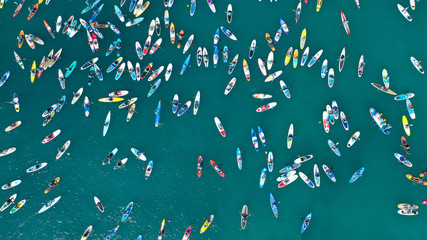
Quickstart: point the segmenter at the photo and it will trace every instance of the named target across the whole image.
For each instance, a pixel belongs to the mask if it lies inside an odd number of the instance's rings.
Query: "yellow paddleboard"
[[[24,32],[25,31],[21,30],[19,36],[21,39],[22,37],[22,41],[20,42],[18,42],[18,47],[21,48],[25,39],[24,37],[25,35],[24,36]]]
[[[413,206],[411,207],[415,210],[419,208],[417,205],[405,203],[401,203],[400,205],[399,203],[397,207],[401,209],[408,208],[409,206]]]
[[[317,3],[316,12],[319,12],[323,2],[323,0],[318,0]]]
[[[125,100],[123,99],[125,98],[113,97],[108,97],[106,98],[101,98],[100,97],[99,102],[117,102]]]
[[[408,122],[407,118],[404,114],[402,117],[402,123],[405,131],[408,137],[409,135],[410,137],[410,126]]]
[[[293,49],[294,48],[290,47],[287,52],[285,59],[285,63],[284,63],[286,67],[288,65],[292,56]]]
[[[132,104],[128,111],[127,117],[126,121],[129,122],[133,115],[135,111],[136,105],[134,104],[136,103]]]
[[[36,61],[34,61],[32,65],[31,72],[30,71],[31,75],[31,83],[33,83],[35,79],[36,71],[37,67],[36,66]]]
[[[200,231],[200,234],[204,233],[206,230],[210,225],[214,218],[214,215],[210,215],[209,217],[204,223]]]
[[[300,49],[302,50],[304,48],[306,40],[306,29],[304,28],[301,35],[300,44]]]
[[[54,187],[56,187],[60,180],[60,177],[57,177],[54,181],[53,183],[54,185],[48,187],[44,192],[46,194],[51,191]]]
[[[140,10],[138,10],[138,11],[135,15],[135,17],[139,17],[142,13],[144,13],[146,9],[147,9],[150,4],[150,1],[148,1],[145,3],[144,4]]]
[[[298,49],[295,49],[293,56],[293,67],[296,68],[298,63],[298,53],[299,53]]]
[[[275,51],[275,44],[274,46],[273,41],[270,35],[268,34],[270,33],[266,33],[266,40],[268,44],[272,51]]]
[[[427,182],[426,182],[423,180],[410,174],[406,174],[406,177],[410,180],[416,183],[423,185],[427,185]]]
[[[158,239],[162,239],[164,234],[165,224],[165,220],[164,218],[161,224],[160,230],[158,235]]]
[[[245,76],[245,78],[248,80],[246,81],[250,81],[250,72],[247,61],[245,60],[247,59],[243,59],[243,68]]]
[[[180,49],[182,44],[182,39],[180,43],[179,39],[178,37],[178,39],[177,48]],[[181,30],[178,35],[179,36],[184,36],[184,30]]]

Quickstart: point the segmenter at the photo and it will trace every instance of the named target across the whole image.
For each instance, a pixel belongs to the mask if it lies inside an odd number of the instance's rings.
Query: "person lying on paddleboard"
[[[48,187],[51,187],[52,188],[56,186],[58,184],[54,181],[56,180],[52,181],[53,182],[49,183]]]

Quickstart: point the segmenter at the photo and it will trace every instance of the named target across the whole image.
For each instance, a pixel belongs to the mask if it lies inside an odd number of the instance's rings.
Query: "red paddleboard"
[[[210,163],[211,165],[214,169],[221,177],[225,177],[225,174],[224,173],[220,167],[214,160],[210,160]]]
[[[405,137],[403,136],[402,135],[401,140],[402,146],[404,150],[405,150],[408,155],[410,154],[410,147]]]
[[[198,157],[197,168],[197,172],[199,179],[202,175],[203,167],[203,160],[202,156],[200,156]]]

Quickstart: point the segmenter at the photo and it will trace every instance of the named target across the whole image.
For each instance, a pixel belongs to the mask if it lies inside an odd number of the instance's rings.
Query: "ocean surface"
[[[115,16],[113,6],[121,4],[119,0],[101,1],[106,4],[96,20],[101,23],[112,22],[121,30],[123,61],[140,62],[142,68],[153,61],[153,69],[173,63],[172,77],[166,82],[162,73],[162,84],[150,98],[146,97],[152,81],[133,81],[126,71],[118,81],[114,80],[116,70],[107,74],[106,69],[117,57],[114,52],[106,58],[105,53],[111,43],[119,37],[110,29],[100,29],[105,38],[100,41],[100,52],[91,53],[83,26],[72,40],[58,32],[54,40],[45,29],[43,18],[54,28],[58,14],[65,20],[71,15],[88,21],[93,13],[79,14],[86,5],[83,0],[52,0],[49,5],[42,4],[34,18],[27,22],[28,9],[36,0],[27,0],[21,12],[12,19],[16,5],[10,0],[0,11],[1,60],[0,74],[11,71],[10,79],[0,88],[0,125],[2,129],[21,119],[22,125],[13,131],[0,133],[0,150],[16,147],[16,152],[0,158],[0,185],[19,179],[23,181],[18,187],[0,192],[0,205],[16,192],[18,201],[28,199],[24,207],[13,215],[9,214],[11,207],[0,213],[0,239],[79,239],[89,225],[93,225],[94,233],[89,239],[105,239],[109,231],[120,225],[114,239],[135,239],[141,234],[144,239],[156,239],[162,219],[166,219],[165,239],[181,239],[188,225],[193,225],[192,239],[415,239],[427,235],[425,223],[426,206],[420,204],[427,196],[427,187],[413,183],[404,176],[409,173],[417,176],[427,165],[424,151],[427,113],[426,76],[419,73],[410,62],[410,56],[427,63],[426,3],[417,1],[416,11],[408,10],[414,20],[410,23],[397,11],[396,2],[409,7],[409,1],[361,0],[360,10],[353,0],[325,1],[320,11],[316,13],[316,0],[303,1],[300,21],[295,25],[295,11],[299,0],[258,1],[216,0],[216,14],[210,10],[206,1],[198,1],[195,15],[190,17],[189,10],[190,1],[177,0],[168,12],[177,32],[185,30],[184,45],[191,33],[195,35],[194,45],[184,54],[171,43],[163,18],[165,8],[162,1],[152,1],[140,26],[127,27]],[[314,158],[298,168],[313,181],[313,164],[327,164],[336,176],[337,183],[330,181],[321,169],[321,186],[312,190],[300,178],[285,188],[278,189],[279,170],[300,156],[313,154]],[[281,17],[289,24],[290,35],[284,34],[276,46],[275,63],[268,74],[283,69],[283,74],[275,81],[266,83],[257,65],[258,57],[266,61],[270,49],[265,40],[265,32],[275,35]],[[283,61],[288,47],[299,48],[300,34],[305,27],[307,31],[306,46],[310,47],[309,59],[320,49],[325,50],[318,62],[311,68],[284,66]],[[240,57],[236,69],[231,75],[227,74],[228,64],[223,63],[221,53],[217,69],[212,67],[213,36],[220,25],[230,29],[239,40],[234,42],[221,33],[218,49],[228,46],[231,60],[237,53]],[[135,52],[135,40],[144,45],[150,20],[160,17],[163,42],[158,51],[139,60]],[[398,93],[413,92],[416,120],[410,119],[404,101],[398,102],[390,95],[377,91],[370,82],[382,84],[381,70],[388,69],[391,89]],[[117,109],[118,103],[102,103],[97,100],[116,90],[130,90],[127,98],[138,97],[136,112],[130,121],[126,122],[127,109]],[[338,120],[326,134],[321,123],[323,110],[336,99],[340,110],[345,111],[351,129],[346,132]],[[61,58],[34,83],[30,83],[30,69],[34,59],[38,63],[52,50],[63,49]],[[395,152],[404,154],[399,138],[405,134],[401,122],[402,115],[406,115],[413,126],[408,140],[412,153],[406,157],[413,163],[412,169],[400,165],[393,156]],[[172,114],[170,100],[178,93],[181,104],[194,99],[198,90],[202,93],[198,115],[193,115],[193,106],[181,117]],[[103,70],[104,80],[87,84],[88,70],[81,71],[80,66],[93,57],[99,57],[98,65]],[[26,42],[20,50],[15,39],[21,29],[44,40],[45,44],[32,50]],[[391,135],[384,135],[369,116],[369,107],[377,108],[392,126]],[[65,94],[68,102],[44,128],[41,114]],[[258,124],[263,128],[268,145],[256,153],[251,141],[251,128],[257,129]],[[331,89],[320,75],[321,64],[325,58],[335,70],[336,83]],[[265,151],[274,152],[274,171],[268,174],[264,189],[258,187],[261,170],[267,166]],[[155,162],[151,177],[146,181],[144,175],[148,161],[137,160],[129,150],[134,146]],[[62,90],[58,81],[57,69],[65,70],[75,59],[77,66],[66,82],[66,89]],[[397,213],[399,203],[412,203],[420,206],[418,216],[402,216]],[[207,48],[210,59],[208,68],[196,65],[196,51],[199,46]],[[241,229],[239,212],[246,203],[250,214],[246,229]],[[291,150],[286,148],[286,137],[290,123],[294,123],[295,137]],[[42,214],[35,214],[45,203],[58,196],[63,196],[56,205]],[[344,146],[355,131],[361,131],[361,139],[351,149]],[[302,219],[311,211],[313,215],[310,225],[304,234],[300,234]],[[15,92],[19,95],[21,109],[18,114],[8,102]],[[272,100],[278,103],[274,109],[259,114],[254,110]],[[211,159],[222,165],[226,178],[221,178],[208,163]],[[27,175],[26,169],[40,162],[48,162],[47,168]],[[279,218],[275,218],[269,204],[270,191],[278,203]],[[347,35],[341,25],[340,11],[345,13],[350,25],[351,35]],[[71,140],[70,147],[61,159],[54,160],[58,150],[67,140]],[[204,235],[198,232],[211,213],[215,215],[214,221]],[[52,142],[41,144],[43,138],[59,128],[63,132]],[[354,183],[348,184],[352,174],[362,166],[366,168],[364,175]],[[343,71],[338,73],[338,58],[344,46],[347,56]],[[288,100],[280,90],[279,80],[284,80],[290,89],[292,97]],[[328,138],[337,143],[343,156],[337,157],[327,145]],[[362,78],[357,77],[358,60],[363,53],[366,64]],[[162,103],[160,126],[156,129],[154,112],[160,99]],[[235,154],[237,146],[243,151],[243,170],[238,170]],[[135,205],[127,221],[120,223],[125,208],[132,200]],[[106,136],[102,137],[103,122],[111,110],[111,125]],[[249,62],[251,81],[246,81],[242,67],[243,57]],[[234,89],[226,97],[223,91],[232,77],[238,78]],[[90,117],[84,117],[83,98],[87,95],[91,102]],[[214,123],[215,116],[221,120],[227,134],[225,138],[220,135]],[[42,193],[55,177],[61,177],[59,185],[47,194]],[[103,159],[115,148],[120,149],[109,165],[102,165]],[[198,179],[196,169],[199,154],[204,160],[203,176]],[[70,104],[73,93],[84,86],[83,95],[75,105]],[[182,76],[178,74],[189,52],[192,56],[188,69]],[[228,25],[225,12],[229,2],[233,5],[233,21]],[[249,47],[253,39],[258,40],[254,58],[248,59]],[[25,71],[14,61],[13,50],[24,59]],[[94,195],[102,201],[106,211],[102,214],[94,204]],[[259,100],[251,96],[260,92],[273,95],[272,99]],[[128,0],[122,8],[126,19],[132,19]],[[124,158],[130,158],[121,169],[113,170],[115,163]],[[154,33],[152,42],[160,38]]]

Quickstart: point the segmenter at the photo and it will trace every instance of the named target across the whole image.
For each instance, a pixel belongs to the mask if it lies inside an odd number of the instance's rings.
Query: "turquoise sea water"
[[[15,153],[1,158],[0,185],[21,178],[21,185],[0,193],[1,204],[14,193],[18,194],[17,201],[28,199],[26,205],[14,215],[9,214],[11,207],[0,214],[0,239],[79,239],[88,225],[93,225],[95,234],[88,239],[105,239],[110,230],[117,226],[128,203],[134,200],[135,206],[128,220],[120,226],[114,239],[136,239],[140,233],[144,239],[156,239],[162,218],[166,219],[165,239],[180,239],[189,225],[193,225],[192,239],[389,239],[418,238],[427,234],[424,224],[425,207],[420,204],[427,196],[426,187],[414,184],[405,177],[408,172],[416,176],[427,167],[423,153],[426,113],[425,76],[417,72],[410,62],[410,55],[421,61],[427,59],[425,24],[427,20],[425,3],[418,1],[416,11],[408,10],[414,20],[408,23],[397,9],[395,1],[361,1],[361,9],[357,8],[353,0],[324,2],[320,12],[315,11],[316,1],[303,2],[300,21],[296,24],[294,10],[299,1],[216,1],[216,14],[210,11],[206,1],[198,1],[195,16],[189,17],[189,1],[176,1],[169,13],[178,33],[183,28],[186,36],[195,35],[194,45],[185,55],[171,43],[163,22],[164,1],[152,1],[141,25],[127,28],[114,15],[113,7],[119,0],[107,1],[97,21],[114,23],[122,32],[124,61],[139,61],[142,67],[153,61],[155,69],[172,61],[174,67],[171,79],[163,83],[150,98],[145,97],[150,87],[146,80],[134,82],[126,71],[118,82],[114,80],[115,71],[106,75],[105,70],[116,58],[115,53],[105,58],[107,47],[119,37],[109,29],[100,29],[106,38],[100,41],[100,51],[92,55],[83,29],[71,40],[58,32],[53,40],[43,26],[43,18],[53,27],[58,15],[66,20],[71,15],[89,20],[91,13],[79,14],[85,6],[84,1],[52,0],[48,6],[41,5],[35,17],[27,22],[27,8],[36,2],[28,0],[17,17],[11,18],[16,6],[10,1],[0,11],[1,59],[0,74],[11,70],[11,77],[0,89],[0,127],[5,127],[21,119],[22,125],[9,133],[1,132],[0,149],[17,148]],[[390,88],[398,93],[413,92],[416,96],[411,99],[417,115],[408,139],[412,152],[407,158],[415,165],[410,169],[399,164],[393,156],[394,152],[405,153],[400,146],[400,138],[404,133],[401,122],[402,114],[408,115],[404,104],[370,86],[371,82],[382,83],[381,72],[385,67],[390,75]],[[277,186],[278,170],[301,155],[313,154],[314,158],[299,168],[312,180],[313,163],[331,166],[338,182],[332,183],[322,171],[320,188],[310,189],[300,179],[281,190]],[[280,16],[290,25],[290,36],[283,35],[276,47],[275,56],[276,62],[269,74],[281,69],[285,73],[272,83],[266,83],[257,66],[257,58],[266,59],[270,50],[264,38],[266,32],[273,36],[279,27]],[[312,68],[283,66],[284,55],[289,47],[298,48],[302,28],[307,28],[307,44],[310,48],[310,57],[321,48],[325,52]],[[235,43],[222,34],[218,46],[220,51],[226,44],[231,51],[230,58],[239,53],[239,62],[233,74],[227,75],[228,65],[219,60],[217,69],[212,68],[213,36],[219,26],[228,27],[239,39]],[[157,16],[161,19],[163,44],[155,54],[139,60],[135,54],[134,41],[145,42],[150,21]],[[137,111],[130,122],[126,122],[126,110],[119,110],[116,103],[101,103],[96,100],[113,91],[130,90],[129,98],[138,96]],[[338,121],[326,135],[320,122],[323,110],[334,99],[349,118],[350,130],[346,132]],[[53,49],[63,48],[61,59],[31,85],[29,70],[34,59],[38,63]],[[201,93],[200,109],[195,117],[190,110],[179,118],[171,114],[171,100],[177,92],[181,102],[193,101],[198,89]],[[95,80],[91,86],[87,86],[87,71],[79,71],[80,66],[95,56],[100,58],[98,65],[103,69],[104,81]],[[41,113],[65,94],[68,102],[46,127],[42,127]],[[30,49],[26,43],[19,50],[15,39],[21,29],[45,40],[45,45]],[[393,127],[390,136],[382,134],[369,116],[369,107],[377,108]],[[268,146],[256,153],[250,140],[250,128],[263,127]],[[335,70],[337,82],[331,90],[327,85],[327,80],[320,77],[321,62],[326,58]],[[131,146],[141,150],[154,162],[153,176],[146,182],[144,175],[147,163],[136,159],[130,151]],[[274,151],[274,172],[268,174],[264,188],[259,190],[258,183],[261,170],[267,165],[265,151]],[[268,112],[256,113],[255,109],[270,101],[251,98],[257,92],[271,93],[278,106]],[[65,90],[61,89],[57,79],[57,68],[65,69],[75,59],[79,64],[67,81]],[[396,214],[397,204],[404,202],[420,205],[419,215],[407,217]],[[197,67],[195,55],[198,46],[206,47],[210,55],[210,68]],[[241,230],[239,212],[244,204],[248,204],[250,215],[246,229]],[[58,196],[63,196],[56,206],[39,215],[35,214],[43,204]],[[160,128],[154,128],[154,111],[160,99],[163,103]],[[295,129],[295,138],[291,150],[286,149],[286,135],[291,122]],[[312,223],[304,234],[299,234],[302,220],[309,212],[313,213]],[[20,96],[21,110],[18,114],[6,101],[10,101],[14,92]],[[339,74],[337,58],[344,46],[348,57],[343,70]],[[40,162],[49,162],[47,167],[33,174],[26,174],[26,168]],[[326,143],[328,139],[338,142],[343,157],[336,157]],[[352,184],[347,183],[352,174],[363,165],[366,169],[364,176]],[[102,127],[109,109],[112,113],[111,125],[106,137],[102,137]],[[213,120],[216,115],[221,120],[227,133],[227,138],[220,137]],[[221,164],[226,177],[219,177],[208,164],[211,159]],[[200,227],[210,214],[216,215],[213,223],[203,235],[199,234]],[[356,130],[361,131],[361,139],[350,149],[344,146]],[[278,203],[279,219],[274,217],[269,204],[270,191]],[[120,150],[111,164],[103,166],[102,162],[109,152],[116,147]],[[42,145],[41,140],[58,128],[63,132],[52,142]],[[357,78],[357,66],[361,53],[365,58],[366,66],[362,78]],[[242,68],[242,59],[247,58],[251,72],[251,82],[245,80]],[[288,100],[279,89],[280,78],[290,87],[292,98]],[[72,145],[60,160],[55,160],[57,151],[69,139]],[[235,154],[237,146],[241,148],[244,159],[242,171],[238,171]],[[203,175],[198,179],[196,172],[197,158],[200,154],[205,160]],[[236,86],[227,97],[222,93],[232,76],[237,78]],[[347,36],[341,24],[341,10],[350,22],[351,35]],[[84,117],[83,102],[84,95],[91,99],[91,112],[89,118]],[[182,77],[178,73],[188,53],[192,54],[190,66]],[[43,193],[49,182],[59,176],[62,181],[48,194]],[[80,87],[84,87],[83,97],[74,105],[69,104],[73,95]],[[233,4],[233,21],[228,25],[224,11],[229,3]],[[254,58],[248,59],[249,45],[254,38],[258,43]],[[98,196],[106,209],[101,214],[94,205],[93,196]],[[13,50],[24,59],[25,71],[14,62]],[[114,164],[126,156],[129,160],[123,168],[113,171]],[[121,10],[131,19],[128,0]],[[409,1],[399,0],[400,5],[409,6]],[[158,38],[154,33],[153,42]]]

